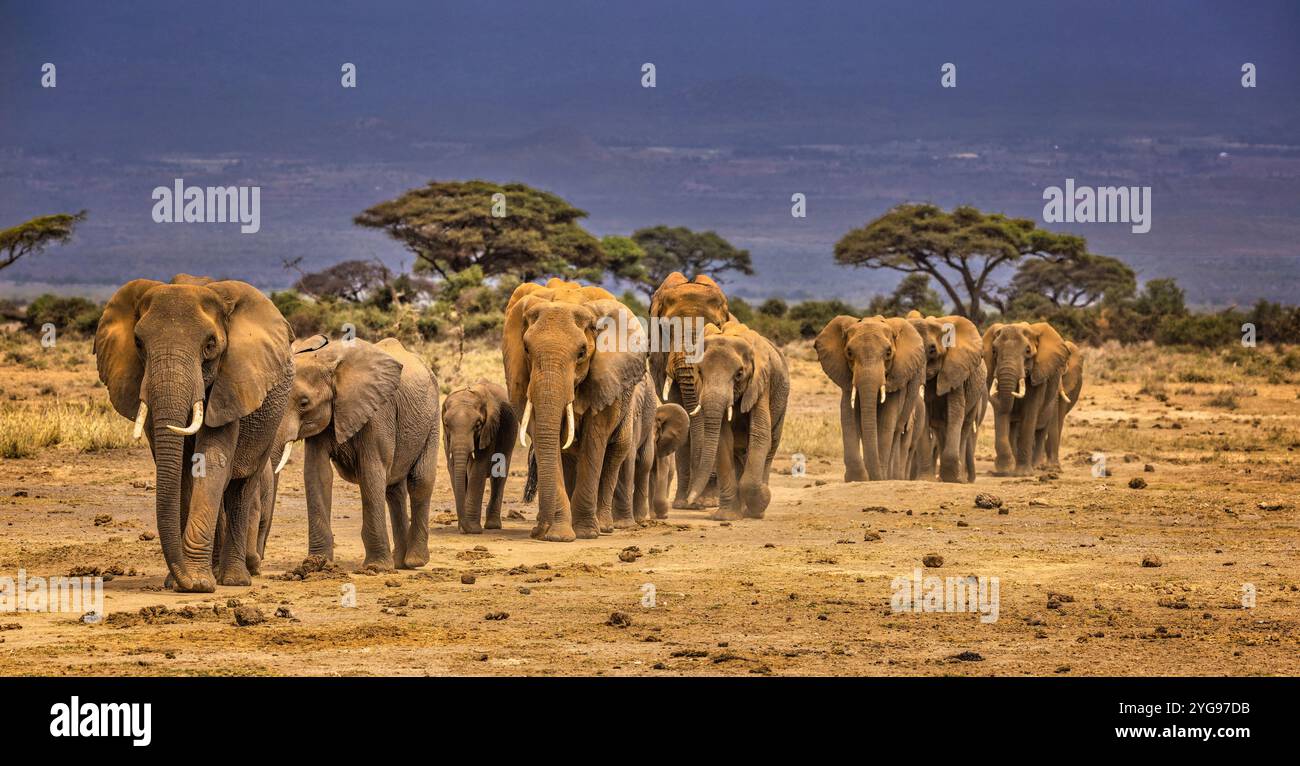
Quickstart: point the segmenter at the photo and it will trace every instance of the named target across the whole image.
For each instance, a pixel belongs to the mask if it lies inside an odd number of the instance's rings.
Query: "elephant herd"
[[[712,519],[762,518],[770,502],[769,475],[782,433],[790,390],[790,372],[782,350],[732,315],[723,292],[710,277],[672,273],[652,296],[648,331],[624,304],[600,287],[559,280],[519,285],[506,307],[502,346],[504,385],[483,379],[441,397],[436,375],[397,340],[297,338],[272,301],[247,283],[178,275],[169,283],[140,279],[123,285],[107,303],[93,343],[97,367],[115,411],[135,422],[134,437],[147,436],[156,467],[156,518],[170,586],[180,592],[212,592],[216,585],[247,585],[260,568],[274,511],[278,477],[295,442],[303,441],[309,555],[332,561],[331,492],[335,474],[358,486],[362,501],[363,569],[417,568],[428,562],[429,511],[441,433],[461,533],[501,528],[504,488],[516,445],[527,450],[526,500],[537,499],[534,539],[560,542],[596,537],[683,509],[715,508]],[[824,371],[842,390],[840,406],[846,481],[933,478],[973,481],[975,434],[991,398],[995,417],[998,474],[1024,474],[1040,463],[1057,464],[1061,426],[1082,385],[1078,351],[1045,323],[994,325],[982,336],[965,317],[922,317],[915,313],[903,318],[837,316],[818,336],[814,346]]]
[[[975,438],[991,401],[994,414],[996,459],[994,475],[1027,475],[1037,468],[1058,468],[1061,429],[1082,388],[1082,357],[1078,350],[1047,323],[992,324],[982,337],[971,320],[960,316],[924,317],[914,310],[905,318],[837,316],[819,334],[813,344],[824,372],[841,390],[840,413],[846,481],[936,478],[949,482],[972,482],[975,478]]]

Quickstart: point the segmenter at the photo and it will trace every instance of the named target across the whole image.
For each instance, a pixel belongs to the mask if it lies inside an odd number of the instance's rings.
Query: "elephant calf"
[[[689,415],[683,407],[674,403],[663,403],[656,408],[654,427],[654,458],[651,470],[651,502],[655,519],[667,519],[670,502],[669,491],[676,472],[675,455],[687,445],[690,425]]]
[[[506,390],[503,386],[481,379],[473,385],[450,393],[443,403],[442,416],[447,464],[455,499],[459,530],[467,534],[481,534],[483,529],[501,529],[501,504],[518,427]],[[482,518],[483,485],[489,481],[490,491],[485,523]]]
[[[669,503],[667,492],[676,467],[670,464],[678,449],[685,445],[689,432],[689,417],[684,408],[676,404],[660,404],[648,372],[640,385],[634,390],[630,414],[632,430],[632,444],[622,466],[619,485],[615,489],[612,518],[614,528],[625,528],[639,524],[648,518],[652,508],[656,518],[667,518]]]
[[[333,468],[347,481],[360,485],[363,509],[362,534],[365,553],[364,569],[416,568],[428,562],[428,511],[435,478],[439,428],[437,380],[427,366],[392,337],[374,344],[358,339],[334,343],[320,335],[294,344],[296,375],[281,431],[306,440],[304,478],[308,504],[309,554],[333,559],[333,540],[330,517]],[[395,540],[391,549],[383,510],[387,503]]]
[[[1059,451],[1061,435],[1065,418],[1077,402],[1081,392],[1083,381],[1082,356],[1077,346],[1072,342],[1067,341],[1065,345],[1069,352],[1069,358],[1061,377],[1060,394],[1050,406],[1054,411],[1049,413],[1047,424],[1036,432],[1033,464],[1038,469],[1060,470]]]

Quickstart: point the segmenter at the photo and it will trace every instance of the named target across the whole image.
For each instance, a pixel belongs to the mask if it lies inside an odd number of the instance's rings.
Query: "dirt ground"
[[[144,446],[82,454],[63,447],[0,462],[0,577],[65,575],[80,566],[122,571],[105,585],[107,619],[87,625],[76,614],[0,613],[0,675],[80,675],[228,674],[381,675],[748,675],[1211,675],[1300,674],[1300,524],[1295,506],[1300,415],[1296,384],[1255,382],[1235,410],[1207,404],[1223,384],[1170,382],[1162,398],[1142,392],[1142,380],[1100,380],[1094,363],[1081,401],[1067,424],[1058,477],[991,478],[991,416],[981,433],[977,483],[891,482],[844,484],[838,450],[836,394],[812,361],[795,355],[791,437],[776,460],[768,518],[719,524],[700,511],[673,511],[669,520],[571,545],[534,542],[528,536],[535,509],[520,502],[523,477],[511,476],[505,509],[525,515],[479,537],[458,534],[444,468],[434,498],[430,564],[421,570],[361,575],[360,500],[355,487],[336,479],[333,512],[338,569],[282,580],[306,553],[306,526],[300,450],[285,472],[263,573],[251,587],[220,587],[216,594],[176,594],[162,589],[165,568],[154,530],[153,464]],[[925,575],[998,577],[1000,600],[997,622],[983,623],[978,614],[891,611],[891,580],[912,575],[929,553],[944,560]],[[4,397],[12,403],[51,397],[106,398],[88,355],[65,370],[0,366]],[[811,450],[804,477],[789,476],[792,445],[820,430],[826,449]],[[268,620],[241,628],[233,616],[237,605],[256,605]],[[1093,477],[1093,452],[1105,453],[1110,477]],[[975,507],[977,493],[997,495],[1002,509]],[[1246,592],[1255,593],[1254,608],[1242,607]]]

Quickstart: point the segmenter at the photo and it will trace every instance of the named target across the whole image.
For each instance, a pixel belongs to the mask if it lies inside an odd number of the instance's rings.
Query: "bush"
[[[70,332],[86,335],[92,334],[96,331],[103,307],[87,299],[80,297],[63,297],[50,294],[43,294],[32,301],[27,307],[25,323],[29,329],[39,332],[42,326],[47,323],[53,324],[59,332]]]

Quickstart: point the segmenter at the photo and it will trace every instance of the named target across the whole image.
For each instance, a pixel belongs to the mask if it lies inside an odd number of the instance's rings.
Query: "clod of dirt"
[[[878,533],[869,530],[864,533],[864,541],[869,542],[880,541],[881,537]]]
[[[22,629],[22,625],[18,623],[6,623],[4,624],[0,624],[0,631],[17,630]]]
[[[475,561],[494,557],[493,554],[487,551],[485,547],[477,545],[474,549],[460,552],[455,555],[458,560],[469,561]]]
[[[385,581],[385,587],[392,588],[398,588],[402,587],[402,583],[399,580],[390,579]]]
[[[471,585],[475,584],[476,580],[475,575],[469,573],[465,573],[461,575],[461,583],[465,585]]]
[[[998,509],[998,515],[1009,515],[1010,509],[1004,507]]]
[[[95,516],[94,521],[94,526],[104,526],[112,522],[112,516],[109,514],[100,514]]]
[[[258,607],[250,605],[235,607],[234,614],[235,624],[242,627],[250,626],[260,624],[266,622],[267,618]]]
[[[969,527],[969,523],[962,520],[958,520],[955,525],[960,528]]]
[[[1068,665],[1063,665],[1056,668],[1055,673],[1062,674],[1071,672],[1072,668]]]
[[[277,608],[275,615],[277,618],[288,619],[295,619],[295,616],[291,610],[291,609],[285,606],[281,606]]]
[[[1157,568],[1163,566],[1163,561],[1159,556],[1153,554],[1145,556],[1142,560],[1142,567]]]
[[[151,541],[156,539],[156,534],[152,532],[146,531],[141,533],[138,538],[141,541]]]
[[[1134,489],[1143,489],[1147,487],[1147,483],[1142,477],[1133,477],[1128,483],[1129,488]]]
[[[938,568],[942,567],[944,563],[944,559],[941,555],[933,553],[927,553],[922,558],[922,562],[925,567],[930,568]]]
[[[24,498],[29,497],[29,492],[26,490],[18,490],[12,493],[12,497],[19,498]]]
[[[868,506],[862,508],[860,512],[871,512],[886,513],[890,512],[888,508],[884,506]]]
[[[981,661],[985,660],[980,653],[968,650],[948,657],[952,660],[966,662]]]
[[[511,520],[523,521],[527,519],[522,513],[517,510],[511,510],[506,514],[506,519]]]
[[[623,562],[630,563],[640,558],[641,558],[641,549],[633,545],[629,545],[629,546],[618,552],[618,560]]]
[[[977,508],[988,509],[998,508],[1002,506],[1002,500],[997,496],[987,493],[978,493],[975,498],[975,505]]]
[[[1282,502],[1260,502],[1258,505],[1259,510],[1268,511],[1276,511],[1289,510],[1295,507],[1293,504]]]
[[[484,619],[490,621],[499,621],[508,619],[509,615],[507,612],[501,611],[494,612],[490,612],[485,615]]]
[[[632,618],[626,613],[619,611],[614,611],[605,624],[618,628],[626,628],[632,625]]]
[[[1143,470],[1149,473],[1155,471],[1155,467],[1150,464],[1145,464]]]

